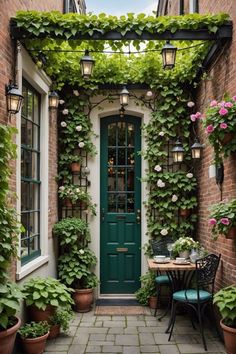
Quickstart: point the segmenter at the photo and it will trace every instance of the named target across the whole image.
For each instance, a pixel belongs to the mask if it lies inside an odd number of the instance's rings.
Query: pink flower
[[[194,122],[196,121],[196,115],[195,114],[191,114],[190,117],[191,121]]]
[[[219,111],[219,114],[222,116],[228,114],[228,110],[222,107]]]
[[[236,95],[231,98],[235,101],[236,101]]]
[[[195,117],[197,118],[195,119],[200,119],[202,115],[201,114],[200,112],[196,112]]]
[[[209,225],[216,225],[217,221],[215,218],[211,218],[210,220],[209,218]]]
[[[227,123],[224,123],[224,122],[220,124],[220,128],[222,129],[226,129],[228,127]]]
[[[220,221],[221,223],[225,225],[229,225],[230,221],[228,218],[222,218]]]
[[[226,102],[224,106],[224,107],[231,108],[233,107],[233,104],[230,102]]]
[[[212,100],[210,103],[210,107],[214,107],[218,105],[216,104],[218,104],[216,100]]]
[[[208,125],[206,129],[206,132],[209,134],[213,132],[214,130],[214,126],[212,125]]]
[[[223,102],[219,102],[218,105],[220,107],[224,107],[225,105],[225,101],[221,101]]]

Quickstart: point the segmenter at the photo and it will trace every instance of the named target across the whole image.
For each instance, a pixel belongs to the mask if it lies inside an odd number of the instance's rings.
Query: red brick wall
[[[6,0],[0,0],[1,7],[0,18],[0,64],[0,123],[9,124],[6,109],[5,84],[9,84],[9,79],[13,79],[13,70],[14,66],[13,57],[13,42],[10,38],[9,27],[9,19],[14,16],[18,10],[30,10],[49,11],[54,10],[63,11],[63,0]],[[56,163],[57,159],[57,144],[56,119],[54,118],[50,123],[50,130],[49,171],[49,211],[50,209],[49,218],[49,235],[51,235],[51,231],[52,225],[57,221],[57,186],[55,180],[55,176],[57,172],[57,167]],[[10,183],[11,191],[16,191],[16,179],[15,172],[16,166],[14,161],[11,164],[13,170],[13,174]],[[15,273],[15,267],[13,263],[11,271],[13,276]],[[13,115],[11,122],[11,124],[15,125],[15,118]]]

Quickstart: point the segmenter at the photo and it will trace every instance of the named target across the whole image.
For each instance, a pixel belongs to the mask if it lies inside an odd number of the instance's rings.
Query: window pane
[[[116,146],[116,123],[115,123],[108,125],[108,146]]]
[[[37,124],[39,124],[39,100],[38,96],[34,95],[34,110],[33,121]]]
[[[119,122],[118,125],[118,145],[121,146],[125,146],[125,142],[126,140],[125,136],[126,130],[126,123],[124,122]]]
[[[38,175],[39,171],[38,166],[38,162],[39,154],[35,152],[33,152],[29,150],[22,149],[21,152],[21,176],[24,178],[29,178],[35,180],[39,180],[39,176]]]
[[[33,93],[29,90],[28,89],[27,102],[27,118],[31,120],[32,120],[33,114]]]
[[[128,124],[127,135],[127,146],[129,147],[134,146],[134,124]]]

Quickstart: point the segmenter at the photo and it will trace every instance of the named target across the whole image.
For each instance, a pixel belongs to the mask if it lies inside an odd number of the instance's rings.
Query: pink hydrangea
[[[220,221],[221,223],[225,225],[229,225],[230,221],[228,218],[222,218]]]
[[[233,107],[233,103],[229,102],[226,102],[224,106],[224,107],[231,108]]]
[[[222,117],[223,116],[227,114],[228,114],[228,110],[227,109],[222,107],[219,111],[219,113]]]
[[[216,225],[217,221],[215,218],[211,218],[210,220],[209,218],[209,225],[213,225],[212,226]]]
[[[236,95],[231,98],[235,101],[236,101]]]
[[[220,124],[220,128],[222,129],[226,129],[228,127],[227,123],[224,123],[224,122]]]
[[[191,121],[194,122],[196,121],[196,115],[195,114],[191,114],[190,117]]]
[[[213,132],[214,130],[214,126],[212,125],[208,125],[206,129],[206,132],[209,134]]]
[[[210,103],[210,107],[214,107],[217,106],[218,102],[216,100],[212,100]]]

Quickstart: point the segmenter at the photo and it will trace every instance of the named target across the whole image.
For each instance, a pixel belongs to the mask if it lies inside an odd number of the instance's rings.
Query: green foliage
[[[12,322],[13,318],[20,309],[20,301],[23,297],[21,292],[18,286],[15,284],[8,282],[7,282],[3,284],[0,284],[0,331],[9,328],[12,324]]]
[[[27,306],[34,305],[38,308],[44,310],[46,309],[47,305],[51,305],[55,307],[67,307],[74,303],[73,302],[71,296],[72,289],[68,288],[58,280],[51,277],[42,278],[38,277],[29,279],[24,285],[23,288],[23,292],[26,303]]]
[[[70,321],[73,319],[73,313],[71,309],[62,309],[58,308],[50,319],[50,325],[60,325],[63,330],[64,331],[66,332],[69,328]]]
[[[217,292],[214,296],[213,303],[217,305],[219,309],[221,315],[223,319],[223,323],[227,326],[234,328],[236,328],[236,288],[235,284],[230,286],[226,287]]]
[[[137,290],[135,294],[137,299],[142,305],[146,306],[148,305],[148,301],[150,296],[156,296],[156,292],[155,277],[156,277],[155,272],[148,271],[147,273],[140,277],[140,280],[142,284],[141,288]]]
[[[86,204],[86,208],[91,210],[92,214],[96,216],[96,210],[95,206],[92,202],[91,196],[89,195],[87,191],[80,187],[70,184],[72,185],[68,185],[60,186],[59,189],[59,198],[63,200],[68,199],[73,203],[71,204],[75,204],[78,202],[83,202]]]
[[[59,242],[61,246],[70,245],[70,247],[72,247],[77,244],[78,241],[81,245],[84,243],[90,242],[91,237],[89,231],[88,226],[85,220],[79,218],[73,217],[71,218],[65,218],[59,221],[54,225],[53,230],[54,234],[59,237]]]
[[[227,235],[231,227],[235,227],[236,225],[236,199],[232,199],[231,201],[227,202],[223,201],[210,207],[210,215],[209,224],[212,225],[212,230],[213,239],[217,239],[219,234],[222,234]]]
[[[28,338],[37,338],[42,336],[48,333],[50,329],[50,326],[47,321],[33,322],[27,323],[18,330],[20,331],[18,331],[20,335],[23,339]]]

